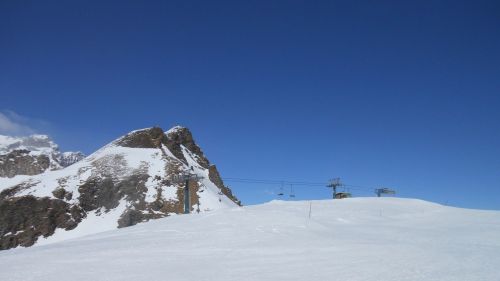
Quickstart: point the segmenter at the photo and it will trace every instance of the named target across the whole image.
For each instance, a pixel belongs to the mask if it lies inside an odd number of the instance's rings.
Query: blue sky
[[[89,153],[130,130],[157,125],[166,128],[179,124],[189,127],[210,160],[216,164],[224,177],[323,182],[339,176],[345,183],[369,188],[350,191],[359,196],[372,196],[371,187],[386,186],[396,188],[399,196],[419,198],[462,207],[500,209],[500,1],[490,1],[1,1],[0,6],[0,107],[4,117],[33,131],[51,134],[64,150],[80,150]],[[245,184],[228,182],[244,203],[251,204],[271,200],[279,187],[271,184]],[[321,187],[296,187],[297,199],[328,198],[329,190]]]

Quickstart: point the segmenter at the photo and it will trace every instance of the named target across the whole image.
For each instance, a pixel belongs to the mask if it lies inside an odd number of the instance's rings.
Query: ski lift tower
[[[328,183],[327,187],[332,188],[332,198],[335,199],[337,198],[337,188],[343,186],[343,185],[340,180],[340,178],[335,178],[331,180],[330,179],[329,185]]]
[[[384,187],[375,189],[375,193],[377,194],[377,197],[380,197],[385,194],[389,195],[393,195],[396,194],[395,190],[394,190],[387,188],[382,188]]]
[[[203,179],[203,177],[190,173],[183,173],[185,174],[177,175],[173,175],[171,178],[172,182],[180,184],[185,182],[184,191],[184,214],[189,214],[191,209],[190,196],[189,184],[190,180],[194,180],[196,181],[202,179]]]

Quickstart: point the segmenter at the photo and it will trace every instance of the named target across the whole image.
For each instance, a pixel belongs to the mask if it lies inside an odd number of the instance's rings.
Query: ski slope
[[[76,280],[177,280],[219,280],[331,280],[354,281],[447,281],[500,281],[500,212],[454,208],[414,199],[384,198],[353,198],[344,200],[298,201],[293,202],[275,201],[261,205],[217,210],[206,213],[176,216],[43,246],[14,249],[0,252],[0,280]]]

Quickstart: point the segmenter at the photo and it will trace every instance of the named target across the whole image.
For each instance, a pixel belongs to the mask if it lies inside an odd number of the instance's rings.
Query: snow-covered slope
[[[341,200],[313,201],[309,219],[310,202],[291,202],[275,201],[267,204],[156,220],[148,223],[48,245],[0,252],[0,280],[35,280],[39,281],[61,279],[78,281],[83,280],[177,280],[259,280],[263,281],[288,280],[411,281],[500,281],[500,212],[461,209],[443,206],[419,200],[391,198],[353,198]]]
[[[192,212],[201,212],[237,206],[237,201],[228,188],[224,186],[215,166],[210,164],[199,147],[195,144],[191,134],[186,128],[177,127],[166,132],[159,128],[151,128],[134,131],[112,142],[86,158],[66,168],[47,172],[33,176],[19,176],[0,182],[0,249],[6,249],[18,246],[30,246],[35,243],[44,244],[126,226],[183,212],[183,183],[173,182],[172,177],[187,173],[196,174],[200,179],[191,181],[190,186],[191,193],[190,198]]]

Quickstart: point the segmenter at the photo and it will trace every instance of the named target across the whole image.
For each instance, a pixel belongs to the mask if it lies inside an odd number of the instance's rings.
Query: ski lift
[[[295,196],[294,189],[292,184],[290,184],[290,193],[289,197],[291,198],[295,198]]]
[[[379,188],[375,189],[375,194],[376,192],[377,197],[380,197],[385,194],[389,195],[393,195],[396,194],[396,191],[391,189],[382,187],[383,188]]]
[[[284,195],[284,188],[283,184],[284,186],[283,182],[281,182],[281,186],[278,194],[277,195],[281,197],[282,196]]]

